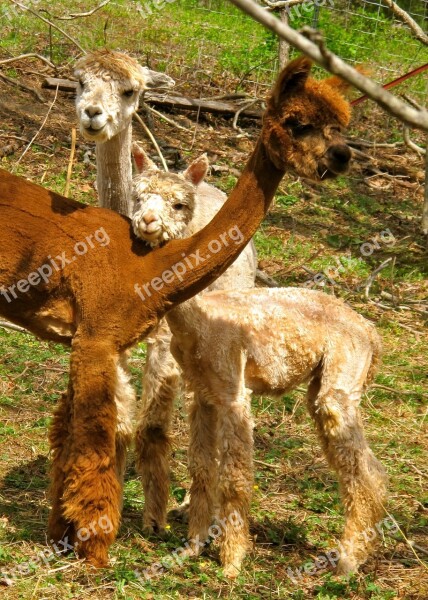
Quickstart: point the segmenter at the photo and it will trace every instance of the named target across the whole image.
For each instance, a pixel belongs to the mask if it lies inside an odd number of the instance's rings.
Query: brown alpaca
[[[49,534],[52,541],[66,540],[68,548],[78,544],[78,553],[99,567],[108,563],[108,548],[118,531],[121,499],[121,460],[117,453],[121,415],[115,399],[130,396],[124,371],[124,352],[151,330],[167,310],[202,290],[224,271],[248,242],[265,214],[282,177],[290,165],[303,175],[317,180],[346,170],[351,152],[343,143],[339,128],[348,124],[350,108],[340,95],[329,89],[322,95],[322,84],[307,81],[311,63],[302,57],[290,63],[280,75],[268,104],[260,137],[243,173],[228,200],[210,224],[189,238],[173,241],[149,253],[135,238],[127,218],[107,210],[81,205],[0,169],[0,315],[43,338],[71,345],[69,386],[60,403],[51,433],[53,452],[53,504],[49,524]],[[323,132],[313,152],[313,133],[301,131],[309,115]],[[231,226],[238,227],[242,235],[240,243],[230,243],[227,236]],[[142,304],[135,293],[138,283],[147,293]],[[212,253],[212,241],[217,241],[218,252]],[[299,148],[312,149],[308,158]],[[185,275],[177,277],[178,265]],[[107,521],[112,528],[102,526]]]
[[[344,143],[340,130],[348,124],[350,113],[349,105],[337,90],[337,80],[331,78],[323,81],[318,81],[308,78],[311,63],[305,59],[297,59],[286,68],[278,82],[268,103],[261,139],[269,132],[269,159],[279,167],[279,159],[284,167],[299,175],[318,180],[334,176],[347,170],[351,151]],[[159,375],[157,379],[163,383],[163,389],[155,394],[146,393],[137,431],[136,443],[138,468],[141,473],[145,496],[144,529],[162,531],[166,523],[167,502],[169,489],[168,482],[169,431],[173,407],[172,399],[177,388],[178,370],[173,371],[169,352],[165,352],[165,343],[151,359],[150,366]],[[147,182],[151,177],[163,178],[168,186],[168,176],[155,172],[150,173],[150,167],[143,179],[142,197],[149,189]],[[232,283],[220,287],[224,289],[235,287]],[[135,230],[139,231],[140,221],[138,217]],[[169,341],[167,333],[163,330],[164,340]],[[219,279],[214,285],[219,289],[221,283]],[[137,206],[139,218],[142,208]]]

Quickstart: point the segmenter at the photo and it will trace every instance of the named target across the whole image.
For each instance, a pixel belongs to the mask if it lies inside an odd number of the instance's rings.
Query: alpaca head
[[[160,171],[138,144],[133,143],[132,150],[135,165],[138,173],[133,180],[133,203],[132,224],[136,236],[144,240],[151,246],[156,247],[169,240],[182,237],[194,213],[197,187],[203,180],[207,172],[209,164],[205,153],[190,164],[186,170],[178,174]]]
[[[145,67],[140,66],[135,59],[123,53],[106,50],[99,50],[84,56],[75,65],[75,75],[78,80],[76,107],[79,125],[82,135],[87,139],[100,143],[104,143],[128,127],[133,113],[137,110],[140,93],[147,89],[169,88],[174,86],[174,82],[171,78],[164,74],[152,71]]]
[[[262,140],[266,151],[272,161],[279,170],[291,169],[298,175],[317,181],[336,176],[347,171],[351,157],[351,151],[346,143],[342,132],[349,123],[350,117],[350,105],[341,94],[342,82],[339,86],[334,78],[318,81],[309,77],[312,64],[309,59],[301,57],[292,61],[285,67],[280,75],[269,99],[263,122]]]

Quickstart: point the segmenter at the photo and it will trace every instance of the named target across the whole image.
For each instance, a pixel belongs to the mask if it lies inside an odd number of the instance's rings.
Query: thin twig
[[[396,16],[409,27],[417,39],[424,44],[428,46],[428,37],[422,29],[418,24],[406,11],[401,8],[392,0],[385,0],[386,4],[395,15]]]
[[[382,390],[388,391],[397,395],[413,395],[425,397],[428,397],[428,394],[426,394],[418,392],[408,391],[399,389],[395,389],[381,384],[376,384],[374,383],[370,385],[370,389],[374,388],[379,389],[384,389]]]
[[[407,147],[416,152],[419,156],[424,155],[427,153],[426,149],[420,146],[413,142],[410,138],[409,128],[405,125],[403,125],[403,138],[405,143]]]
[[[68,197],[71,179],[73,163],[75,151],[76,143],[76,128],[73,127],[71,131],[71,146],[70,157],[68,166],[67,173],[66,183],[64,191],[64,197]]]
[[[238,126],[237,125],[238,119],[241,113],[245,110],[249,108],[258,102],[258,98],[251,100],[242,105],[242,107],[237,110],[234,116],[232,126],[234,130],[239,130]]]
[[[145,103],[143,101],[142,106],[143,108],[151,112],[167,122],[168,123],[173,126],[180,130],[191,132],[191,130],[179,124],[175,121],[170,118],[165,116],[164,114],[149,106]]]
[[[365,284],[364,290],[364,294],[367,299],[369,296],[369,292],[370,288],[374,281],[377,275],[392,261],[392,257],[390,257],[387,259],[378,266],[368,278]]]
[[[90,11],[82,13],[70,13],[69,15],[59,16],[54,15],[47,10],[42,8],[43,12],[47,13],[51,17],[60,20],[73,20],[78,18],[87,17],[92,15],[110,2],[110,0],[104,0],[102,3]]]
[[[401,100],[346,63],[326,48],[322,36],[316,31],[306,27],[303,35],[284,23],[268,12],[252,0],[230,0],[230,2],[285,40],[304,53],[320,65],[357,88],[376,102],[388,112],[410,126],[428,131],[428,110],[419,111],[410,107]]]
[[[259,464],[266,467],[276,471],[280,470],[280,467],[277,466],[272,464],[268,463],[255,459],[254,458],[254,463]]]
[[[1,320],[0,323],[0,327],[23,333],[29,333],[27,330],[19,326],[9,322]]]
[[[44,103],[45,99],[36,89],[26,85],[22,83],[18,80],[10,78],[1,73],[0,74],[0,79],[11,85],[15,86],[34,95],[40,102]]]
[[[15,167],[19,164],[31,146],[32,144],[40,133],[46,123],[50,113],[56,101],[59,87],[57,86],[54,98],[41,125],[39,129],[35,134],[26,147],[24,151],[18,160],[15,164]]]
[[[169,170],[167,164],[165,160],[158,144],[152,133],[138,114],[139,113],[134,113],[135,118],[136,118],[143,128],[145,132],[148,136],[152,142],[161,160],[164,169],[167,173]]]
[[[22,4],[16,0],[9,0],[14,4],[23,10],[30,12],[32,14],[50,26],[58,31],[63,35],[71,42],[78,47],[81,52],[86,53],[85,49],[73,38],[62,29],[47,19],[42,16],[36,11],[29,7]]]
[[[18,56],[6,59],[0,60],[0,64],[5,64],[24,59],[32,57],[32,58],[36,58],[42,61],[47,64],[50,68],[54,69],[56,68],[54,64],[52,63],[46,58],[39,54],[35,53],[27,53]]]

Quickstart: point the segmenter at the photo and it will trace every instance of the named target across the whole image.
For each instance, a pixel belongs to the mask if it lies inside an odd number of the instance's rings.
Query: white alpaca
[[[166,515],[169,490],[169,432],[174,401],[180,386],[180,370],[170,351],[171,335],[167,322],[163,319],[147,341],[148,351],[143,380],[142,411],[139,417],[136,440],[137,464],[142,477],[145,499],[143,525],[146,531],[163,530],[166,524]],[[134,203],[132,223],[135,233],[154,248],[168,240],[182,236],[184,229],[187,236],[203,228],[223,205],[226,197],[223,193],[202,181],[208,170],[208,161],[205,154],[198,158],[181,174],[160,172],[138,144],[133,144],[133,154],[137,170],[140,174],[134,177]],[[254,245],[251,241],[230,268],[207,289],[246,289],[254,286],[257,261]],[[237,230],[235,244],[239,241],[239,230]]]
[[[175,82],[165,74],[153,71],[139,65],[135,59],[124,53],[106,50],[99,50],[84,56],[75,64],[75,75],[78,80],[76,107],[80,130],[85,139],[96,142],[97,180],[99,202],[102,207],[110,208],[121,214],[130,216],[132,181],[131,143],[132,139],[132,116],[137,109],[141,92],[148,89],[171,88]]]
[[[166,317],[172,333],[171,351],[181,368],[194,396],[190,406],[190,431],[189,464],[192,477],[189,513],[189,538],[206,541],[214,519],[221,524],[220,556],[227,576],[237,576],[248,547],[248,521],[253,479],[253,444],[250,393],[280,395],[305,382],[309,383],[307,398],[309,412],[314,420],[328,462],[338,473],[345,510],[346,522],[338,571],[347,574],[366,560],[371,543],[365,532],[370,531],[382,514],[386,491],[386,477],[382,466],[373,455],[364,437],[359,405],[363,390],[373,377],[380,355],[381,341],[373,325],[339,300],[322,293],[301,288],[282,289],[251,289],[236,291],[212,291],[191,299],[168,312]],[[164,494],[166,469],[156,472],[152,464],[148,466],[153,472],[150,496],[155,498]],[[145,200],[151,205],[150,187],[146,180],[138,205],[134,225],[136,231]],[[185,184],[180,195],[180,181],[176,179],[171,196],[187,198]],[[156,188],[165,191],[168,183],[164,174],[158,174],[165,181]],[[183,200],[187,205],[186,215],[190,217],[192,203]],[[183,235],[187,234],[184,218],[181,225]],[[196,543],[194,553],[200,552]]]

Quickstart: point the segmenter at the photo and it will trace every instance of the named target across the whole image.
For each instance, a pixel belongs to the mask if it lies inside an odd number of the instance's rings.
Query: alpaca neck
[[[166,293],[169,301],[174,303],[186,300],[208,286],[227,269],[254,234],[267,211],[285,171],[277,169],[270,159],[262,141],[259,139],[255,149],[229,198],[210,223],[191,237],[173,241],[162,248],[156,255],[156,266],[161,269],[163,262],[170,265],[183,260],[181,256],[191,257],[196,253],[204,259],[186,269],[179,286],[176,281]],[[233,227],[240,233],[240,241],[233,240],[229,234]],[[211,250],[210,245],[215,240],[217,247],[215,253]],[[150,260],[147,255],[145,260]]]
[[[130,216],[131,208],[132,180],[131,146],[132,138],[132,128],[130,123],[126,128],[105,143],[97,144],[96,149],[97,175],[97,183],[100,206],[113,210],[125,216]]]

